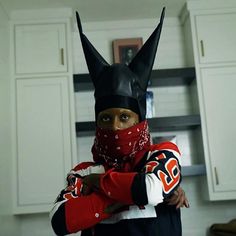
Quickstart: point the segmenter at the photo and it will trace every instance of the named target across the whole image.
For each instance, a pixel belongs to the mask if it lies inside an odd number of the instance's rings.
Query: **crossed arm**
[[[83,170],[90,168],[93,164],[90,163],[88,168],[83,165],[82,170],[77,170],[67,177],[68,183],[67,188],[62,191],[57,200],[51,213],[51,220],[54,231],[59,235],[63,235],[76,232],[93,226],[105,219],[110,217],[111,215],[122,207],[133,205],[142,206],[149,204],[154,206],[164,201],[179,208],[184,206],[189,207],[188,201],[183,190],[179,186],[181,178],[180,173],[180,169],[177,158],[170,152],[157,152],[149,160],[144,167],[143,171],[139,173],[135,172],[127,173],[122,173],[111,170],[105,173],[103,172],[88,174],[82,174]]]
[[[168,198],[164,199],[169,205],[175,205],[177,210],[182,207],[190,208],[189,203],[189,202],[186,195],[184,189],[183,191],[182,187],[178,186],[177,188]],[[99,174],[89,174],[83,178],[83,183],[82,194],[84,195],[88,195],[95,191],[98,191],[100,188],[100,179],[101,175]],[[106,213],[112,213],[124,206],[124,204],[116,202],[108,206],[105,210]]]

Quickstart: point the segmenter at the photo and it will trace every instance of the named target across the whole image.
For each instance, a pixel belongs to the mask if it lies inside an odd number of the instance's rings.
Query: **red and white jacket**
[[[133,172],[120,172],[112,170],[105,171],[103,166],[92,162],[85,162],[78,165],[67,175],[67,187],[61,191],[50,214],[52,227],[57,235],[64,235],[77,232],[91,227],[99,223],[116,223],[123,219],[130,219],[156,217],[155,206],[162,202],[173,193],[180,183],[181,179],[179,160],[180,153],[177,146],[170,142],[166,142],[159,144],[151,145],[150,149],[136,166]],[[80,193],[83,185],[82,181],[83,177],[92,173],[100,173],[100,189],[88,195],[84,196]],[[111,205],[118,202],[128,206],[120,212],[111,214],[105,213],[104,210]]]

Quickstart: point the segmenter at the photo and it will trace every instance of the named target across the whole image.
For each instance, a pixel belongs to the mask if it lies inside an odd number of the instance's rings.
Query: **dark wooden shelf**
[[[200,126],[201,122],[200,121],[200,115],[188,115],[184,116],[179,116],[165,117],[161,117],[148,119],[149,127],[151,132],[162,131],[167,131],[186,130],[193,129],[199,126]]]
[[[196,77],[195,72],[195,68],[193,67],[188,67],[190,68],[185,68],[167,69],[153,70],[151,75],[150,82],[150,87],[154,87],[159,86],[159,87],[164,86],[173,86],[186,85],[190,85],[192,82]]]
[[[190,67],[186,68],[164,69],[157,70],[153,70],[151,75],[149,87],[173,86],[186,85],[190,85],[195,78],[195,68],[193,67]],[[94,89],[94,87],[91,81],[90,76],[89,74],[75,74],[73,75],[74,85],[74,91],[76,92],[92,90]]]
[[[200,116],[198,115],[188,115],[186,116],[165,117],[147,119],[149,120],[148,121],[150,130],[150,132],[163,131],[168,131],[185,130],[194,129],[200,126]],[[76,129],[77,137],[94,135],[95,131],[95,122],[93,121],[90,121],[86,122],[76,122]]]
[[[183,166],[181,167],[181,171],[183,176],[197,176],[206,175],[206,168],[204,164],[198,164],[194,165],[188,166]]]

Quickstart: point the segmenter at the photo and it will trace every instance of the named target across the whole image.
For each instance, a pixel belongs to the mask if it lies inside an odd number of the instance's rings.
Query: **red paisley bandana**
[[[146,119],[145,121],[126,129],[114,131],[100,128],[96,128],[96,135],[92,149],[93,157],[95,162],[99,162],[104,164],[108,166],[109,168],[122,169],[124,168],[125,163],[134,161],[138,155],[141,150],[146,151],[150,145],[150,136]]]

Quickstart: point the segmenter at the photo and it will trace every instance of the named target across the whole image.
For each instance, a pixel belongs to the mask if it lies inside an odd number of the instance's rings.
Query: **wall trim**
[[[85,32],[94,31],[102,31],[106,30],[110,31],[119,30],[131,29],[150,28],[155,28],[159,22],[159,18],[155,18],[157,19],[146,19],[130,20],[110,21],[89,22],[83,22],[83,19],[81,19],[84,33]],[[168,17],[170,18],[165,18],[164,23],[165,27],[173,27],[180,26],[181,24],[180,19],[177,17]],[[75,17],[74,18],[74,23],[73,30],[77,32],[77,25]]]

